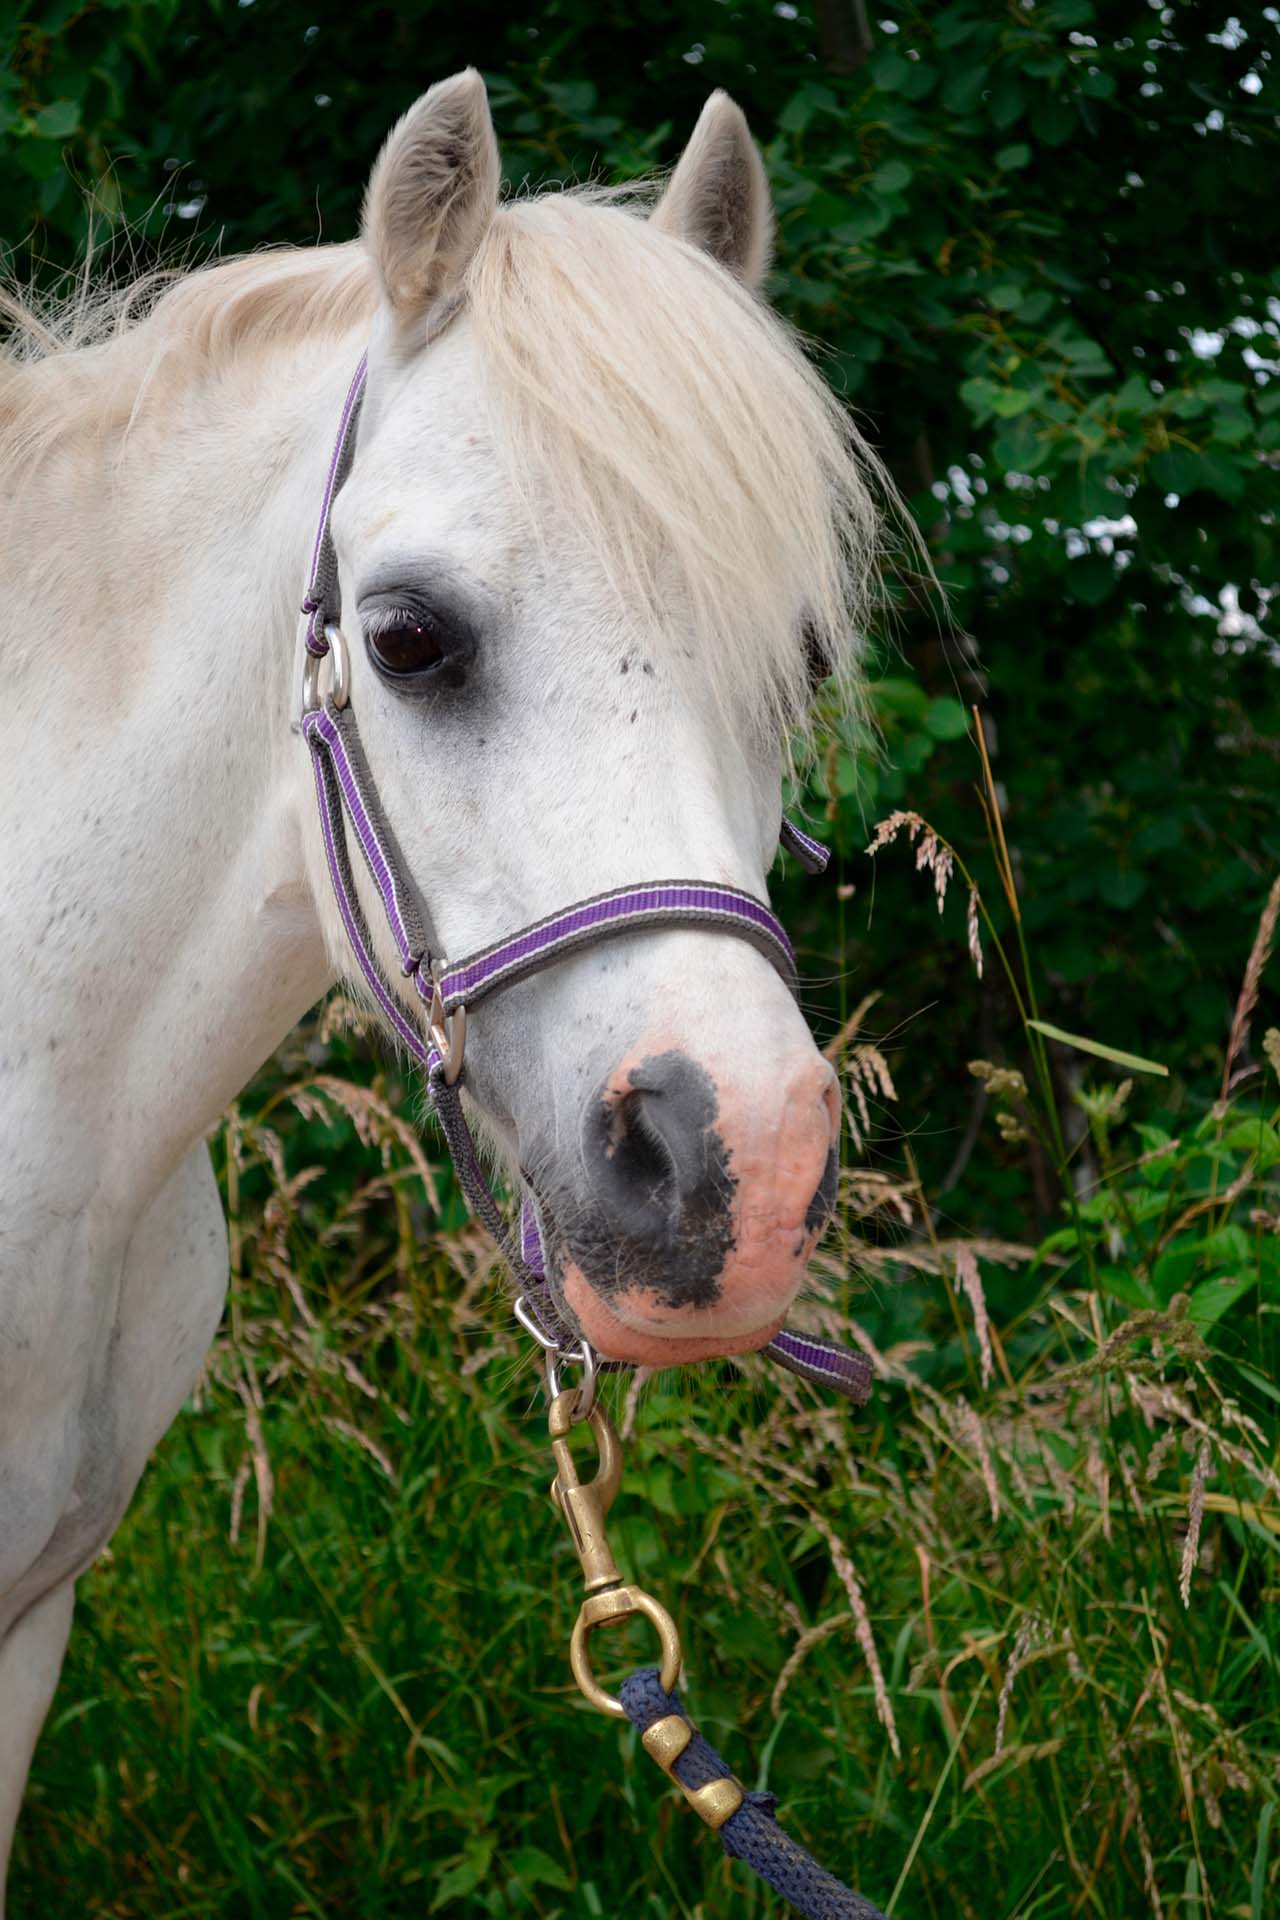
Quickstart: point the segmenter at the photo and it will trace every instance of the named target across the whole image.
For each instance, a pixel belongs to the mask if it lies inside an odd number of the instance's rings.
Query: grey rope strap
[[[647,1751],[672,1778],[702,1818],[718,1832],[726,1853],[752,1869],[808,1920],[886,1920],[882,1912],[861,1895],[837,1880],[777,1823],[774,1794],[746,1792],[734,1778],[725,1762],[688,1719],[677,1694],[664,1690],[657,1668],[640,1669],[623,1682],[618,1693],[624,1710],[638,1730]]]

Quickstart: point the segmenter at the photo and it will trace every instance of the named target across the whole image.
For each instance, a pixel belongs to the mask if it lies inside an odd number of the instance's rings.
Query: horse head
[[[369,180],[362,233],[379,289],[357,445],[331,517],[352,691],[371,773],[425,903],[432,951],[458,957],[578,900],[628,884],[691,876],[766,900],[790,742],[803,730],[816,676],[852,673],[855,626],[876,537],[863,453],[842,412],[759,293],[771,251],[772,217],[764,169],[739,108],[716,94],[655,208],[600,190],[500,200],[500,161],[482,81],[469,72],[430,89],[393,130]],[[466,1093],[489,1139],[533,1193],[555,1298],[600,1352],[653,1366],[760,1347],[776,1333],[834,1203],[841,1105],[837,1084],[786,983],[758,950],[707,928],[668,925],[582,949],[477,1008],[466,1047]]]

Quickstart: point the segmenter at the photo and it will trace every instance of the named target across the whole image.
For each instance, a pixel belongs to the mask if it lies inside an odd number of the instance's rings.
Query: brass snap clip
[[[619,1624],[636,1613],[651,1621],[659,1637],[661,1684],[669,1692],[677,1685],[682,1657],[678,1629],[668,1612],[647,1592],[623,1580],[607,1540],[604,1520],[619,1490],[623,1457],[617,1432],[602,1402],[593,1404],[587,1419],[597,1446],[598,1464],[594,1478],[583,1484],[569,1442],[579,1398],[576,1388],[557,1393],[550,1404],[548,1425],[557,1470],[551,1497],[566,1519],[582,1569],[586,1591],[571,1637],[570,1664],[577,1686],[594,1708],[616,1717],[627,1717],[620,1698],[605,1691],[594,1677],[588,1640],[595,1630]]]

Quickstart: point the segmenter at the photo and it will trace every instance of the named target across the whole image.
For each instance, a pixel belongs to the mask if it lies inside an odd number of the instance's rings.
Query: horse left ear
[[[709,97],[691,138],[651,218],[661,229],[699,246],[754,292],[760,287],[770,264],[774,226],[773,210],[763,163],[741,108],[722,90]]]
[[[365,196],[361,233],[381,278],[384,294],[398,321],[409,323],[455,292],[492,219],[498,203],[501,169],[484,83],[475,69],[468,69],[432,87],[410,108],[388,137],[372,173]]]

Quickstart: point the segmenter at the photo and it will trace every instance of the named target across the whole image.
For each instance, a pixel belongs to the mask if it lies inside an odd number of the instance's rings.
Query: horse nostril
[[[661,1094],[634,1087],[617,1104],[610,1117],[608,1154],[617,1175],[645,1189],[656,1199],[664,1187],[678,1189],[679,1179],[672,1143],[664,1131],[663,1120],[670,1126],[671,1115],[661,1113]]]
[[[630,1071],[624,1091],[607,1087],[587,1118],[585,1145],[597,1198],[618,1228],[633,1241],[660,1250],[709,1227],[713,1221],[726,1230],[733,1191],[726,1150],[717,1130],[718,1103],[713,1082],[704,1070],[682,1053],[673,1052],[646,1058]]]

